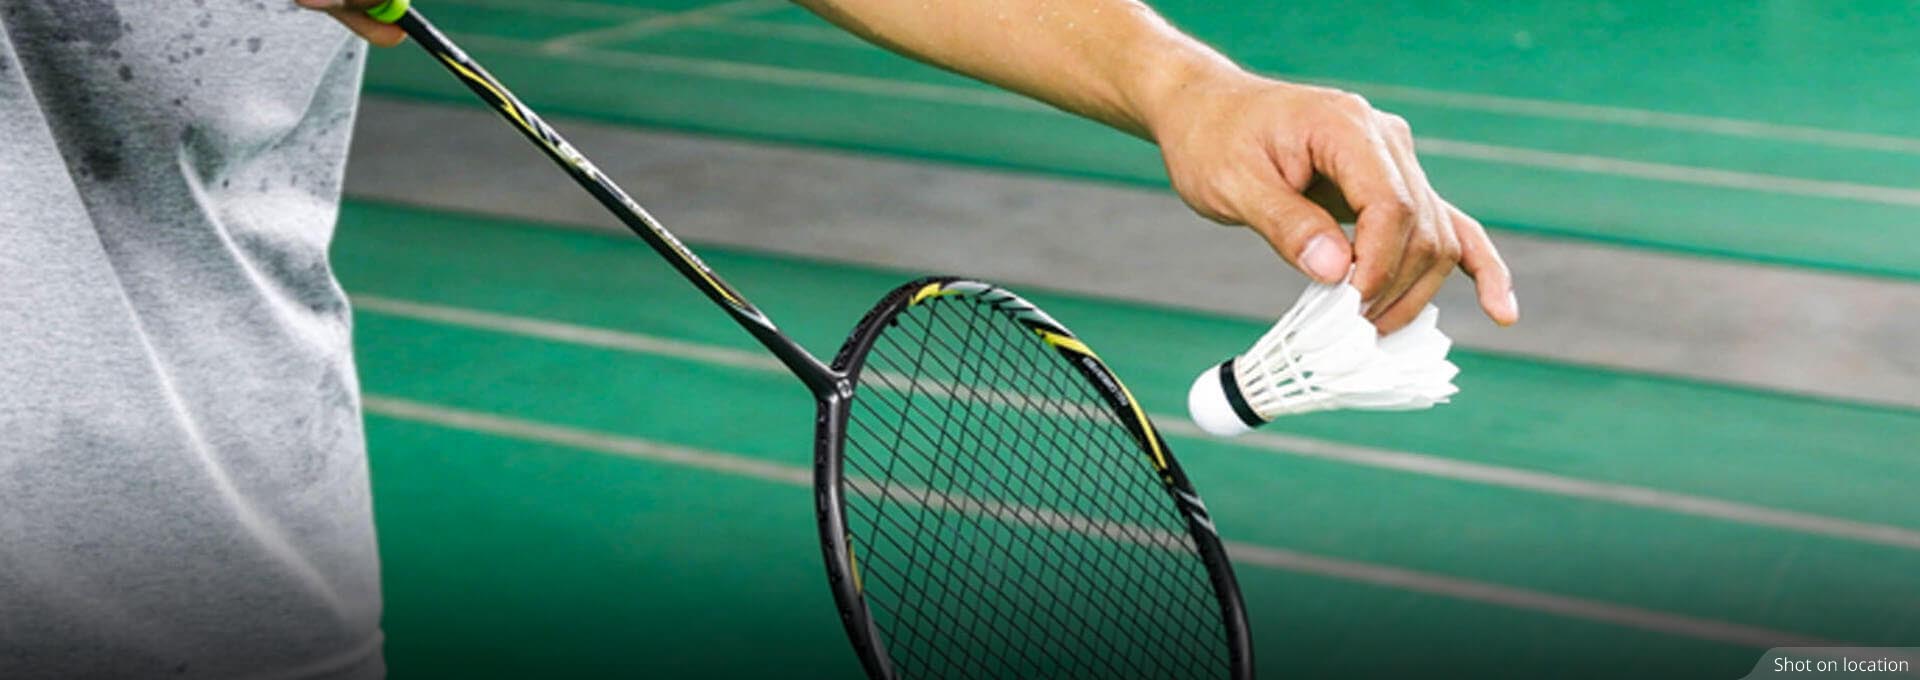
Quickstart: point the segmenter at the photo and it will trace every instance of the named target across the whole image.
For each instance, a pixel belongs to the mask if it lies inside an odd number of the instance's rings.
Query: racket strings
[[[1024,394],[1039,395],[1039,399],[1050,406],[1046,411],[1058,413],[1067,409],[1054,395],[1079,393],[1080,398],[1072,402],[1082,422],[1111,421],[1112,416],[1104,402],[1076,375],[1063,371],[1024,373],[1001,378],[1026,383],[1018,386]],[[1065,460],[1076,476],[1072,488],[1080,491],[1085,502],[1076,506],[1085,514],[1097,514],[1111,494],[1128,489],[1119,484],[1121,479],[1140,479],[1115,475],[1111,468],[1096,468],[1101,462],[1092,456],[1066,455],[1055,460]],[[1122,532],[1126,524],[1104,523],[1097,525],[1100,538],[1116,541],[1131,540],[1143,535],[1151,537],[1160,549],[1190,551],[1182,520],[1175,521],[1169,531],[1143,533],[1138,531]],[[1123,576],[1136,580],[1134,586],[1161,590],[1160,594],[1170,597],[1187,595],[1203,608],[1216,606],[1210,594],[1191,589],[1175,593],[1165,582],[1145,580],[1139,577],[1148,565],[1135,564],[1144,569],[1118,572]],[[1021,340],[1017,348],[993,347],[988,351],[1019,350],[1031,354],[1028,358],[1040,362],[1058,358],[1054,351],[1024,335],[1001,334],[996,337],[1003,343],[1010,339]],[[1136,445],[1131,433],[1118,426],[1090,430],[1104,438],[1094,443],[1103,450],[1124,452]],[[1136,500],[1148,507],[1164,498],[1164,491],[1155,483],[1132,485],[1131,490],[1143,493]],[[1062,496],[1074,495],[1057,487],[1052,476],[1041,476],[1040,481]],[[1042,421],[1054,424],[1055,440],[1081,435],[1084,431],[1071,433],[1060,430],[1055,421]],[[1046,386],[1034,385],[1033,381],[1043,378],[1049,382]],[[1131,456],[1144,466],[1144,456]],[[1088,570],[1078,573],[1092,573],[1094,565],[1088,564]],[[991,366],[1005,367],[1011,364],[999,363]],[[1133,622],[1132,618],[1123,618],[1122,622]],[[1080,557],[1084,553],[1069,553]],[[1118,517],[1124,521],[1132,517]]]
[[[1085,419],[1100,415],[1087,407],[1087,400],[1079,400],[1070,406],[1047,395],[1061,393],[1062,385],[1054,384],[1043,390],[1023,379],[1050,375],[1042,373],[1018,373],[1010,375],[1003,371],[1008,363],[982,363],[975,366],[994,372],[992,376],[984,376],[996,384],[1012,385],[1018,393],[1040,396],[1045,412],[1062,413],[1078,409],[1073,414]],[[1062,452],[1056,447],[1052,448],[1056,458],[1075,462],[1076,482],[1061,489],[1053,477],[1043,476],[1037,478],[1047,489],[1036,490],[1041,494],[1051,493],[1067,500],[1070,505],[1082,508],[1098,508],[1098,499],[1088,497],[1095,493],[1099,479],[1087,473],[1084,457],[1058,457]],[[1089,562],[1084,551],[1056,551],[1052,558],[1074,562],[1075,569],[1063,572],[1071,595],[1077,597],[1092,597],[1099,584],[1088,583],[1078,575],[1096,572],[1101,567]],[[977,435],[984,433],[992,436],[993,442],[976,441],[970,450],[986,450],[998,456],[1009,448],[1018,446],[1020,442],[1006,442],[1002,431],[990,428],[970,428],[962,431]],[[987,339],[981,353],[991,355],[1015,350],[1041,347],[1037,342],[1022,342],[1020,348],[1006,347],[1008,335],[995,333]],[[1057,426],[1047,427],[1048,421],[1035,422],[1029,415],[1029,411],[1016,411],[1028,425],[1035,425],[1035,430],[1043,435],[1038,441],[1053,443],[1068,435]],[[1125,613],[1102,609],[1098,612],[1106,625],[1129,627],[1131,620]],[[1122,642],[1108,637],[1100,627],[1092,631],[1100,644],[1117,647]],[[1107,446],[1126,446],[1113,431],[1107,430]],[[1095,529],[1104,534],[1111,532],[1112,524],[1095,524]],[[935,317],[951,330],[950,317]],[[969,389],[969,394],[976,402],[981,395],[978,390]],[[1034,519],[1038,511],[1025,507],[1029,519]],[[982,326],[977,323],[969,327],[969,332],[979,330]],[[1138,635],[1148,631],[1130,630],[1123,633]],[[1012,489],[1003,488],[986,490],[1013,493]],[[1089,392],[1081,396],[1097,398]],[[1102,538],[1114,539],[1119,537],[1106,535]],[[1155,665],[1161,665],[1159,659],[1153,659]],[[1077,383],[1073,387],[1085,388]]]
[[[1107,671],[1106,675],[1110,675],[1117,671],[1118,673],[1118,669],[1113,668],[1109,666],[1104,668],[1098,669]],[[1069,552],[1064,556],[1069,558],[1074,557],[1080,554],[1075,552]],[[1100,641],[1110,645],[1115,643],[1116,641],[1109,639],[1105,639]],[[1059,559],[1062,557],[1059,555],[1054,555],[1055,559]],[[1081,593],[1074,593],[1075,595],[1080,596],[1085,596]],[[1087,672],[1083,670],[1078,673],[1083,675]],[[1055,647],[1061,646],[1056,643],[1051,645]],[[1088,645],[1082,644],[1081,647],[1084,647]],[[1079,588],[1073,588],[1073,590],[1079,590]],[[1079,585],[1077,584],[1071,584],[1074,585]],[[1005,512],[1004,510],[1001,512]],[[1103,666],[1106,664],[1102,664]]]
[[[937,477],[943,472],[947,473],[945,481],[952,482],[959,481],[956,473],[965,472],[970,481],[979,481],[978,465],[969,465],[963,468],[968,462],[965,458],[955,458],[947,459],[935,459],[932,476]],[[1046,654],[1032,654],[1033,651],[1027,643],[1030,639],[1010,639],[1001,631],[1018,629],[1011,626],[988,626],[989,631],[994,633],[994,642],[1011,646],[1024,658],[1020,659],[1030,664],[1045,662]],[[943,444],[951,443],[964,447],[977,448],[983,443],[978,441],[948,441],[948,436],[963,436],[970,431],[963,428],[967,423],[960,423],[960,427],[955,427],[951,420],[954,413],[950,411],[943,414],[943,429],[939,437],[928,436],[927,440],[936,440]],[[954,384],[968,386],[960,389],[943,388],[937,391],[950,396],[957,394],[963,398],[971,397],[977,399],[980,395],[964,373],[956,372]],[[939,506],[938,499],[932,498],[930,489],[922,489],[920,501],[924,506]],[[1023,582],[1017,581],[1011,584],[1013,588],[1020,590],[1022,595],[1028,597],[1039,597],[1040,593],[1030,591]],[[938,650],[952,646],[939,640],[918,639],[914,641],[934,644],[933,649],[943,657],[945,653]],[[921,545],[917,540],[922,536],[926,525],[916,526],[913,534],[915,541],[914,548],[907,551],[916,554]],[[947,545],[936,533],[935,540],[939,545],[929,546],[927,552],[936,549],[957,550],[956,546]],[[947,607],[942,600],[938,614],[955,618],[963,618]],[[889,488],[889,491],[897,489],[898,478],[894,475],[896,468],[890,465],[888,471],[888,483],[897,485]],[[1069,630],[1072,622],[1056,617],[1050,623],[1059,626],[1061,630]],[[1052,647],[1065,647],[1065,641],[1046,639],[1040,641]],[[961,632],[969,637],[971,642],[983,642],[968,628],[962,628]],[[952,658],[942,658],[942,666],[951,668],[957,665]],[[909,400],[904,407],[910,410],[917,410],[910,398],[916,393],[908,390]],[[964,586],[970,585],[976,579],[961,579],[956,581]],[[1085,668],[1084,670],[1096,670],[1117,671],[1121,669],[1108,666],[1102,669]],[[1005,492],[1004,488],[986,488],[986,493]],[[893,378],[883,378],[890,387],[897,387]],[[922,589],[912,594],[924,597],[929,594]],[[926,355],[916,355],[916,367]],[[917,632],[910,628],[908,633],[915,637],[919,637]],[[1043,634],[1048,633],[1054,628],[1041,629]],[[969,549],[964,557],[971,557],[973,552]],[[963,419],[970,417],[972,413],[962,414]],[[963,339],[970,342],[977,338],[968,337]],[[897,416],[902,415],[896,412],[888,415]],[[898,463],[900,459],[894,459],[892,463]],[[986,595],[976,590],[975,594]],[[1051,639],[1052,635],[1042,635]],[[925,384],[916,382],[916,386]],[[922,341],[929,340],[923,336]],[[935,482],[943,481],[935,478]],[[905,612],[910,615],[914,612]],[[889,537],[888,542],[893,543]],[[896,548],[902,547],[895,544]]]
[[[1071,452],[1054,450],[1076,475],[1073,488],[1081,492],[1084,503],[1075,507],[1083,513],[1096,514],[1104,507],[1152,507],[1163,499],[1165,492],[1157,483],[1122,484],[1122,480],[1140,482],[1140,477],[1114,474],[1113,467],[1102,467],[1094,456],[1063,455]],[[1017,385],[1025,395],[1037,395],[1039,400],[1050,407],[1043,411],[1058,413],[1068,411],[1068,404],[1054,396],[1079,393],[1071,405],[1080,422],[1115,422],[1104,401],[1089,388],[1078,375],[1067,370],[1019,373],[999,376]],[[1144,455],[1125,454],[1136,441],[1124,426],[1083,429],[1070,432],[1059,429],[1057,420],[1040,421],[1052,425],[1056,437],[1048,441],[1072,440],[1090,432],[1101,436],[1094,444],[1102,451],[1119,452],[1122,465],[1134,461],[1146,467]],[[1021,340],[1016,347],[993,347],[989,351],[1016,350],[1030,354],[1027,358],[1041,364],[1058,359],[1054,351],[1022,334],[998,334],[998,341]],[[1169,531],[1131,534],[1151,536],[1161,548],[1179,551],[1191,551],[1184,529],[1184,519],[1174,518],[1167,525]],[[1107,506],[1105,500],[1120,491],[1133,491],[1139,504],[1128,506]],[[1099,525],[1103,539],[1124,540],[1119,530],[1124,524],[1104,523]],[[1182,592],[1195,598],[1203,606],[1214,607],[1212,595],[1189,589]],[[1073,494],[1058,487],[1052,476],[1040,476],[1039,481],[1064,496]],[[1142,581],[1141,586],[1165,589],[1167,594],[1174,594],[1164,583]],[[1034,379],[1047,379],[1045,386],[1033,384]],[[1015,411],[1025,417],[1034,409]],[[1169,519],[1166,513],[1156,513],[1155,518]],[[1134,520],[1134,516],[1121,516],[1113,519]],[[1010,363],[998,363],[991,366],[1006,367]],[[1121,572],[1130,576],[1141,572]]]
[[[1058,419],[1035,418],[1032,414],[1036,412],[1059,414],[1085,421],[1095,421],[1110,418],[1092,391],[1077,381],[1065,385],[1059,384],[1054,373],[1014,372],[1010,374],[1001,371],[1011,363],[984,363],[980,364],[994,371],[993,383],[1013,386],[1012,392],[1041,407],[1014,410],[1022,424],[1041,436],[1036,441],[1052,445],[1066,438],[1078,436],[1086,432],[1069,432],[1061,427]],[[1095,475],[1089,467],[1099,462],[1084,456],[1057,455],[1054,460],[1065,462],[1076,475],[1074,481],[1082,482],[1062,489],[1052,476],[1037,477],[1040,483],[1057,496],[1072,501],[1074,508],[1089,512],[1101,512],[1100,492],[1112,490],[1113,475]],[[1007,347],[1006,334],[995,334],[981,350],[986,354],[1047,351],[1038,342],[1023,342],[1017,347]],[[1119,429],[1091,429],[1092,434],[1102,435],[1102,440],[1093,443],[1104,448],[1124,450],[1130,437]],[[1017,446],[1020,442],[1006,442],[1001,430],[969,430],[976,435],[983,431],[993,435],[1000,447],[987,450],[997,455],[1002,454],[1008,444]],[[969,385],[969,403],[982,401],[982,395],[975,386]],[[1069,402],[1054,395],[1071,394],[1078,390],[1077,399]],[[1045,386],[1033,384],[1038,377],[1050,381]],[[952,332],[948,319],[935,317],[943,324]],[[1066,454],[1056,446],[1047,453]],[[1054,359],[1054,356],[1028,357],[1028,359]],[[946,352],[958,352],[957,348],[943,347]]]
[[[1153,474],[1140,445],[1076,368],[1007,314],[968,297],[932,299],[904,311],[870,348],[848,421],[843,494],[870,609],[899,677],[1219,677],[1229,675],[1228,649],[1217,600],[1181,516]]]
[[[1161,510],[1151,514],[1169,530],[1149,533],[1158,548],[1197,557],[1185,532],[1185,519],[1164,509],[1165,491],[1157,481],[1150,481],[1148,475],[1115,474],[1114,466],[1099,467],[1100,461],[1094,456],[1065,456],[1080,481],[1079,487],[1093,495],[1081,509],[1097,510],[1115,493],[1130,492],[1134,495],[1128,507]],[[1024,373],[1028,394],[1038,394],[1049,403],[1056,402],[1053,395],[1080,394],[1075,402],[1084,423],[1105,421],[1115,426],[1089,429],[1104,438],[1096,443],[1101,451],[1114,452],[1122,469],[1127,462],[1136,462],[1143,468],[1149,467],[1132,434],[1116,421],[1105,402],[1068,366],[1061,370]],[[1204,615],[1217,612],[1217,602],[1209,588],[1173,588],[1175,583],[1193,584],[1192,580],[1146,578],[1161,565],[1147,564],[1138,552],[1121,552],[1137,569],[1117,571],[1134,587],[1151,590],[1156,601],[1182,603],[1203,615],[1168,620],[1186,627],[1186,634],[1168,641],[1222,641],[1217,617]],[[1056,351],[1023,334],[1000,334],[1001,341],[1026,340],[1018,345],[1036,363],[1060,358]],[[1136,515],[1117,518],[1125,523],[1101,523],[1101,537],[1119,543],[1142,535],[1137,531],[1121,533],[1120,528],[1150,522]],[[1204,659],[1218,654],[1219,645],[1202,645],[1184,650],[1173,659]],[[1139,616],[1122,616],[1119,621],[1136,629],[1142,637],[1158,632],[1145,629]],[[1085,563],[1079,574],[1095,574],[1105,566]],[[1148,658],[1157,666],[1169,658],[1153,654]],[[1061,432],[1061,436],[1076,437],[1089,431],[1084,429],[1073,433]],[[1046,379],[1045,387],[1032,384],[1035,379]],[[1068,553],[1083,556],[1087,553]]]
[[[967,469],[969,470],[965,472],[970,474],[970,476],[977,476],[977,473],[971,469]],[[1034,595],[1036,594],[1031,594],[1031,592],[1028,593],[1030,594],[1024,594],[1027,595]],[[949,547],[947,546],[938,546],[941,547]],[[966,444],[966,442],[962,442],[962,444]]]

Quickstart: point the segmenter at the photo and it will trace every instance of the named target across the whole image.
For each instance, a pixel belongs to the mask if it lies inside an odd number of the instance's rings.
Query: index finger
[[[1501,326],[1510,326],[1518,322],[1520,313],[1518,303],[1513,291],[1512,275],[1484,228],[1478,221],[1451,205],[1446,205],[1447,209],[1462,246],[1461,268],[1474,280],[1479,304],[1488,317]]]

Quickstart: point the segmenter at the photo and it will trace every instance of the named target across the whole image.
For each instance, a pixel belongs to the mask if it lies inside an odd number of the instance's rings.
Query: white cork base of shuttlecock
[[[1209,434],[1225,437],[1236,436],[1250,431],[1252,427],[1245,423],[1232,406],[1221,380],[1219,365],[1200,372],[1191,386],[1188,397],[1189,414],[1194,423]]]

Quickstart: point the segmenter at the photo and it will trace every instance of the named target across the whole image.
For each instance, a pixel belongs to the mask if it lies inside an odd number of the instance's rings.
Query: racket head
[[[1205,507],[1149,418],[1106,364],[1063,325],[1012,292],[978,281],[940,276],[910,282],[888,293],[856,326],[831,365],[846,380],[838,394],[821,399],[817,421],[815,487],[817,517],[829,579],[844,624],[869,678],[893,680],[933,677],[1253,677],[1249,636],[1238,584]]]

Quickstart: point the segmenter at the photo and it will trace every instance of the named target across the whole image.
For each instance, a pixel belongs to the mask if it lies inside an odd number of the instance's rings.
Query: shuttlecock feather
[[[1284,415],[1336,409],[1396,410],[1423,409],[1445,401],[1458,390],[1451,382],[1459,370],[1445,359],[1452,341],[1437,328],[1437,309],[1429,305],[1407,326],[1385,337],[1378,336],[1375,327],[1360,314],[1360,293],[1349,284],[1315,284],[1247,351],[1199,374],[1189,393],[1189,410],[1195,422],[1210,433],[1226,436],[1239,434]]]

